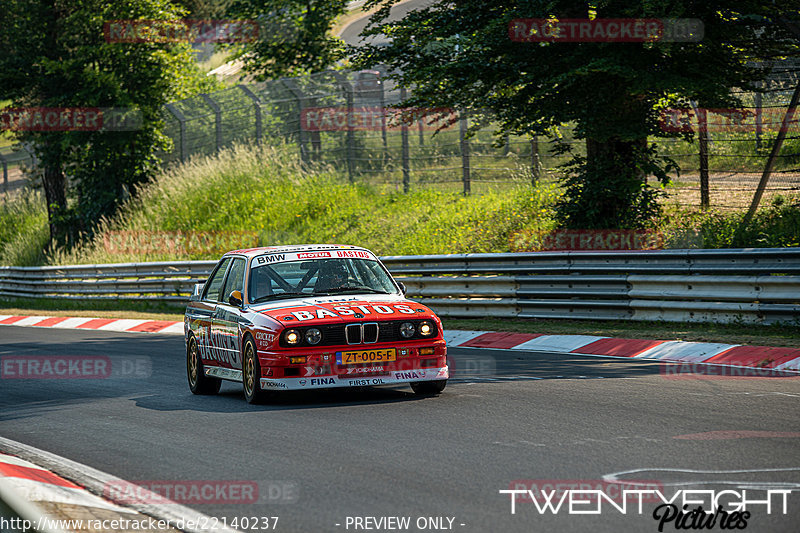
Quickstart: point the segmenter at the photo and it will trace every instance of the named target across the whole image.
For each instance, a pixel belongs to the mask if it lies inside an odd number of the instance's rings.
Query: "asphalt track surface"
[[[345,27],[340,36],[348,45],[359,46],[365,43],[360,33],[365,29],[369,23],[370,16],[365,16],[355,20]],[[395,21],[403,18],[410,12],[422,8],[427,7],[433,3],[432,0],[407,0],[392,7],[388,21]],[[372,37],[368,40],[373,44],[379,44],[388,42],[387,38],[382,35],[378,37]]]
[[[131,481],[204,480],[257,481],[263,502],[243,504],[186,504],[208,515],[218,517],[279,516],[277,531],[366,531],[347,526],[347,517],[411,517],[409,531],[417,531],[418,517],[449,517],[454,531],[659,531],[651,514],[656,504],[645,504],[641,516],[633,505],[623,514],[605,505],[600,515],[540,514],[531,503],[518,502],[512,516],[509,496],[498,493],[513,480],[586,480],[591,483],[617,473],[616,479],[658,480],[668,497],[677,489],[747,489],[752,500],[766,487],[796,489],[788,498],[787,515],[777,505],[769,516],[762,505],[753,509],[745,531],[797,532],[800,513],[800,383],[799,378],[702,379],[665,377],[657,363],[552,354],[451,348],[455,377],[439,397],[419,398],[406,387],[290,393],[271,405],[251,406],[244,401],[239,385],[227,383],[218,397],[192,396],[186,383],[183,339],[175,336],[11,327],[0,327],[0,356],[108,356],[116,369],[138,361],[140,371],[103,379],[0,380],[0,435],[67,457]],[[677,531],[671,523],[663,531]]]

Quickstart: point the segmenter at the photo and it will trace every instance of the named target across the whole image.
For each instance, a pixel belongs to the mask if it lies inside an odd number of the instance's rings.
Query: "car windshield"
[[[376,260],[356,258],[329,258],[325,259],[285,261],[262,265],[253,265],[250,272],[249,285],[249,303],[256,303],[293,297],[342,294],[397,294],[398,290],[391,278],[382,266]]]

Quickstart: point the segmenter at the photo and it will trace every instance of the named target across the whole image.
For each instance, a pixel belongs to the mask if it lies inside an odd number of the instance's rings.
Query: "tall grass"
[[[211,157],[198,158],[166,172],[139,193],[113,220],[103,222],[95,239],[83,247],[52,255],[51,261],[62,264],[181,259],[215,259],[221,250],[138,250],[133,253],[114,254],[106,244],[110,232],[120,231],[151,232],[253,232],[259,245],[311,243],[349,243],[365,246],[380,254],[392,255],[505,251],[511,234],[524,228],[547,229],[552,225],[551,206],[557,194],[553,188],[532,189],[529,185],[512,184],[488,193],[466,197],[459,193],[436,190],[421,190],[404,194],[385,186],[349,183],[341,173],[329,168],[318,169],[311,173],[304,170],[293,155],[279,148],[236,146]],[[228,241],[231,247],[253,245],[252,239],[243,238],[241,243]]]
[[[294,154],[282,147],[235,146],[212,156],[200,156],[164,171],[145,187],[113,219],[102,221],[94,238],[69,251],[44,252],[48,234],[46,209],[40,192],[26,192],[0,208],[0,264],[11,265],[96,263],[197,259],[215,259],[227,249],[260,245],[315,243],[347,243],[365,246],[382,255],[441,254],[450,253],[503,252],[518,248],[515,235],[553,230],[553,206],[559,191],[553,183],[533,188],[520,178],[467,197],[449,188],[431,186],[404,194],[390,186],[349,182],[342,171],[320,165],[312,171],[303,168]],[[748,229],[739,230],[743,212],[698,214],[676,208],[668,209],[665,217],[652,223],[663,232],[668,247],[697,247],[800,246],[800,200],[790,198],[761,209]],[[226,247],[142,247],[121,250],[107,245],[119,231],[138,235],[191,232],[205,234],[234,233],[223,240]]]
[[[45,254],[44,250],[49,237],[46,206],[40,191],[25,190],[12,201],[0,203],[0,265],[21,265],[40,264],[45,261]]]

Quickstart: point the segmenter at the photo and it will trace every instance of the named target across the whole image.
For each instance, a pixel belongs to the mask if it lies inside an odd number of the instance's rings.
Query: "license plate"
[[[396,361],[396,351],[393,347],[388,349],[365,350],[359,351],[345,351],[336,353],[337,360],[337,364],[342,365],[373,363]]]

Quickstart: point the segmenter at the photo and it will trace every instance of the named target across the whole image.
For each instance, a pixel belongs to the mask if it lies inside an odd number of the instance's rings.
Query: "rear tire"
[[[221,385],[221,379],[205,376],[204,367],[198,351],[197,342],[193,335],[191,336],[187,344],[187,376],[191,393],[199,395],[213,395],[219,392]]]
[[[441,380],[417,382],[410,383],[411,387],[415,394],[420,395],[436,395],[440,393],[445,389],[447,382],[446,378],[445,380]]]
[[[261,389],[260,381],[261,373],[260,365],[252,338],[247,337],[244,344],[242,364],[243,368],[243,386],[245,398],[249,404],[257,404],[261,403],[267,399],[268,395],[265,391]]]

